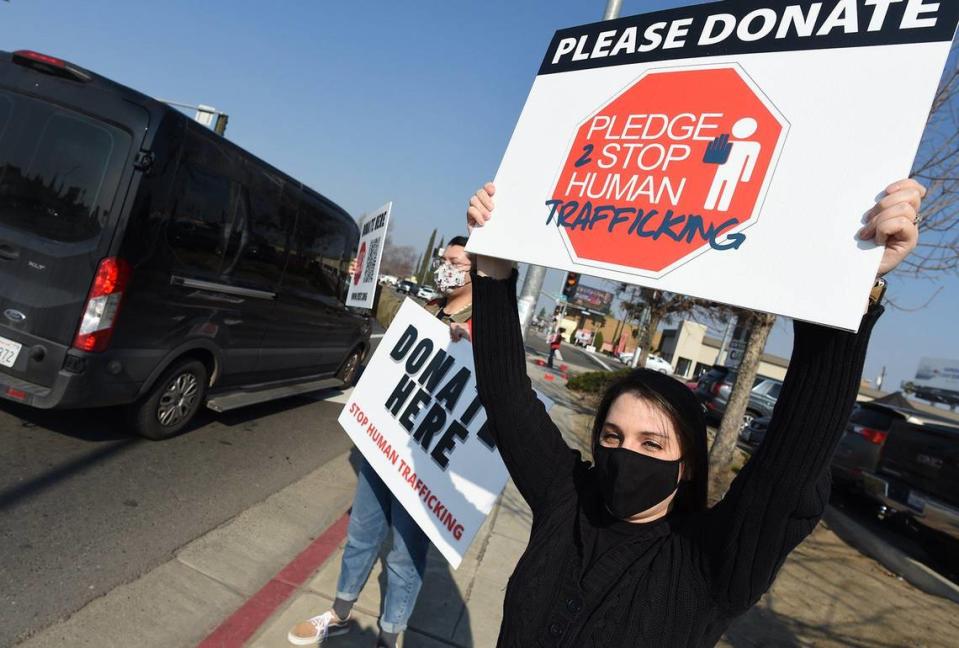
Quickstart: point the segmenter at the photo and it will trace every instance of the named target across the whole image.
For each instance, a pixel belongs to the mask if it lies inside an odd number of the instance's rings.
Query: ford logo
[[[19,311],[12,309],[8,309],[4,311],[4,316],[9,320],[17,323],[22,322],[26,320],[26,315]]]

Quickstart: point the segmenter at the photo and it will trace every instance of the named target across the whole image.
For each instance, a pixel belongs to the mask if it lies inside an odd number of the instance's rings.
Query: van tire
[[[353,387],[357,381],[360,371],[360,366],[362,362],[363,356],[362,350],[358,348],[353,350],[341,366],[336,375],[339,379],[343,381],[346,387]]]
[[[202,362],[193,358],[182,358],[171,365],[154,384],[146,395],[129,407],[129,419],[137,435],[152,440],[163,440],[175,436],[185,428],[205,401],[208,379],[208,370]],[[169,422],[163,423],[160,418],[165,418]]]

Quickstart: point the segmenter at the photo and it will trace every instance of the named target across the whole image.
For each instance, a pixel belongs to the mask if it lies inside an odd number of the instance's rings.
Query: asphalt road
[[[564,361],[572,365],[596,371],[626,368],[624,364],[605,355],[597,359],[596,355],[591,354],[580,348],[564,342],[560,350]],[[527,338],[526,346],[544,357],[549,355],[549,347],[542,333],[537,331],[531,331]]]
[[[121,419],[111,411],[43,412],[4,402],[0,407],[0,646],[9,646],[22,637],[71,614],[91,600],[169,560],[178,548],[302,477],[348,449],[351,443],[335,421],[342,407],[342,392],[332,391],[288,399],[221,414],[203,409],[192,431],[168,441],[152,442],[127,436]],[[339,395],[341,403],[325,400]]]

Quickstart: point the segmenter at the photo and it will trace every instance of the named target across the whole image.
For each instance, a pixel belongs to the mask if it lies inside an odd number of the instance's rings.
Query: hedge
[[[589,394],[602,394],[610,384],[630,373],[632,369],[624,369],[613,372],[607,372],[603,371],[589,372],[577,375],[570,378],[567,383],[567,387],[571,390]]]

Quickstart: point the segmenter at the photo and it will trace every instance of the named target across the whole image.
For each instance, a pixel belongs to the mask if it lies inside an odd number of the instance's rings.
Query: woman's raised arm
[[[784,385],[763,443],[733,482],[723,501],[703,515],[699,538],[706,560],[707,577],[716,600],[734,614],[749,609],[770,586],[787,555],[816,527],[828,501],[830,487],[829,466],[856,398],[870,335],[883,307],[872,304],[864,316],[857,334],[796,321],[794,348]],[[891,271],[916,247],[918,236],[918,212],[925,189],[910,179],[889,186],[885,197],[872,209],[860,236],[885,247],[880,273]]]
[[[579,455],[568,447],[534,391],[526,370],[526,358],[518,314],[516,291],[517,273],[509,262],[480,256],[476,262],[477,271],[473,275],[473,342],[477,388],[499,451],[515,484],[535,514],[552,497],[564,496],[572,485],[572,474],[579,461]],[[470,228],[483,226],[491,216],[494,185],[488,184],[471,199],[468,221]]]

